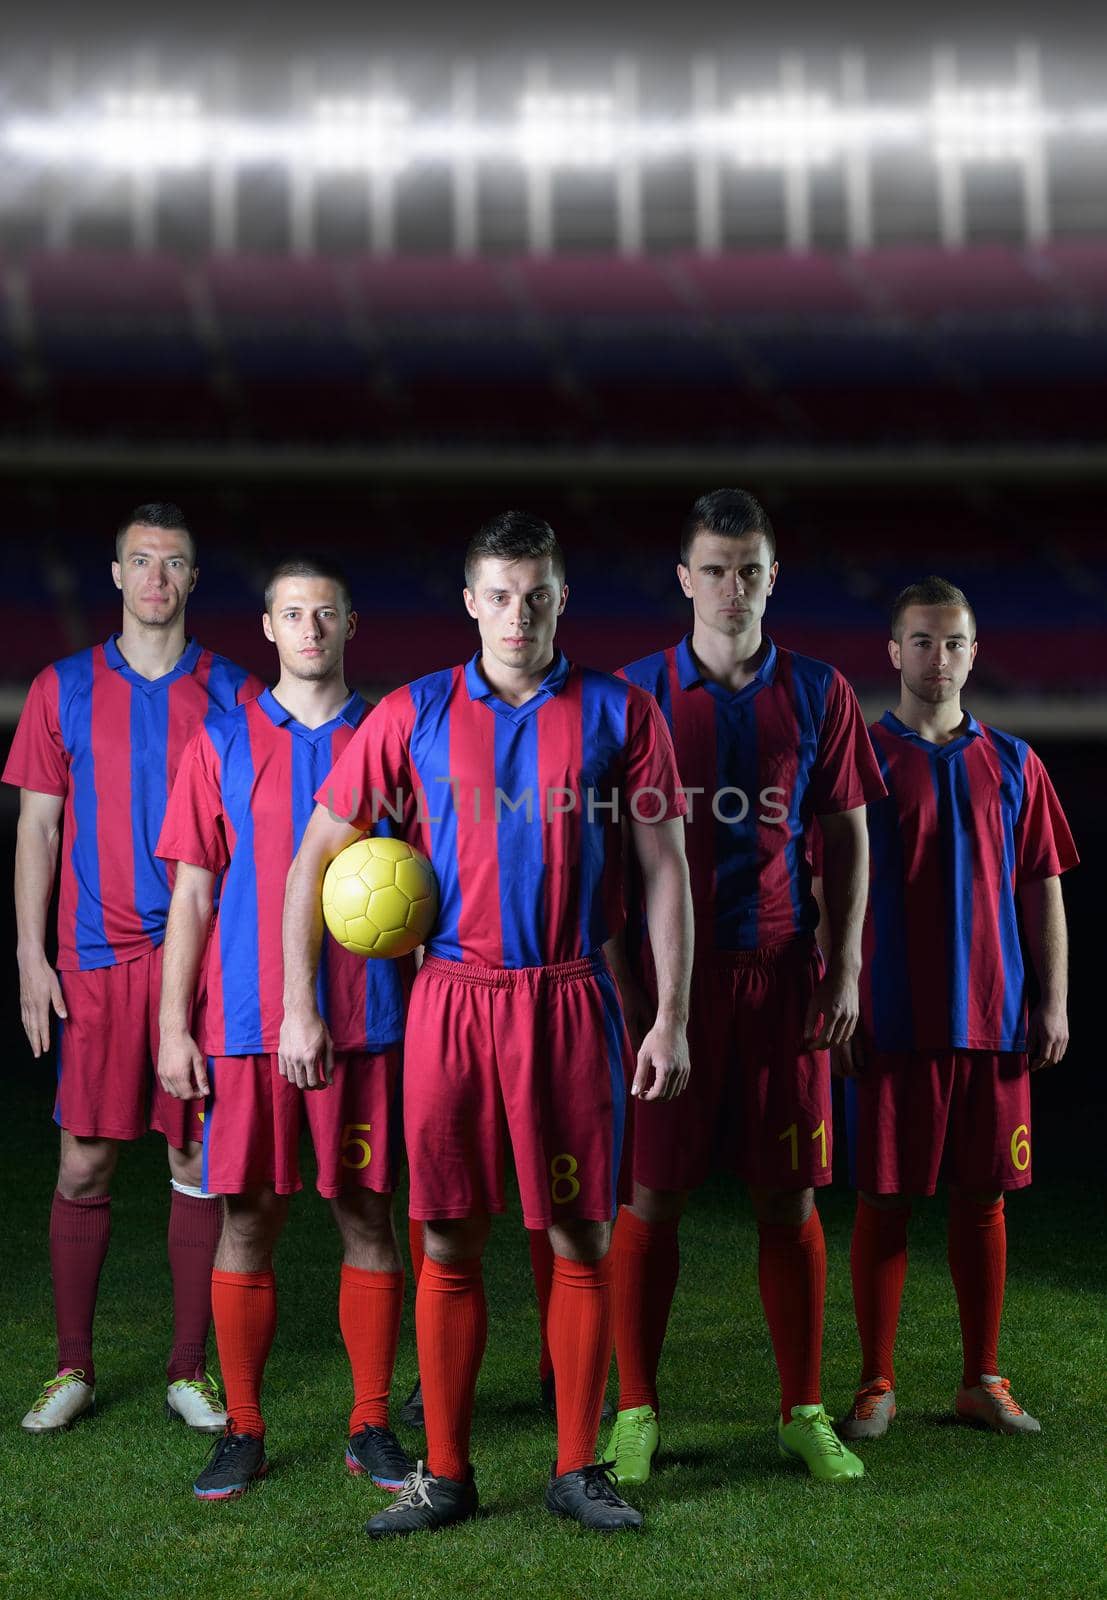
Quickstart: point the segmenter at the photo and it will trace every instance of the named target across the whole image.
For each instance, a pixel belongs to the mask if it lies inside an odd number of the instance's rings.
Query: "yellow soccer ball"
[[[323,917],[331,934],[345,948],[358,956],[389,959],[407,955],[425,941],[435,923],[438,909],[438,890],[433,868],[425,856],[401,840],[385,836],[369,836],[356,841],[341,851],[331,862],[325,873],[322,892]]]

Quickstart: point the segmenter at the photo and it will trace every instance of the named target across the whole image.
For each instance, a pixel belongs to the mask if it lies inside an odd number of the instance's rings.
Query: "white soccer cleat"
[[[84,1369],[73,1369],[50,1380],[44,1385],[38,1398],[22,1420],[21,1429],[36,1434],[67,1430],[83,1415],[91,1415],[95,1408],[95,1389],[84,1381]]]
[[[216,1382],[209,1373],[201,1379],[177,1380],[168,1386],[165,1410],[167,1419],[180,1420],[196,1431],[215,1434],[224,1432],[228,1419]]]
[[[955,1402],[955,1414],[961,1419],[1002,1434],[1041,1433],[1040,1423],[1021,1406],[1010,1393],[1010,1380],[999,1377],[982,1377],[978,1385],[959,1387]]]

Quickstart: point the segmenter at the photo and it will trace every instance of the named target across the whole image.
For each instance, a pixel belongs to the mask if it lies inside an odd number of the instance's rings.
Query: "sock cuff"
[[[202,1188],[183,1184],[174,1178],[170,1178],[170,1185],[174,1197],[178,1195],[194,1200],[206,1203],[212,1203],[220,1200],[222,1196],[205,1193]]]
[[[342,1262],[340,1270],[340,1281],[344,1285],[376,1290],[391,1289],[402,1290],[404,1279],[403,1268],[383,1271],[360,1268],[348,1263]]]
[[[80,1196],[71,1198],[64,1195],[57,1188],[54,1193],[54,1204],[64,1207],[70,1207],[84,1211],[109,1207],[111,1203],[111,1195],[107,1193],[103,1194]]]
[[[463,1284],[467,1282],[479,1281],[483,1275],[482,1259],[478,1257],[450,1263],[439,1263],[428,1254],[425,1258],[422,1273],[443,1283],[454,1283]]]
[[[553,1262],[555,1279],[565,1283],[587,1287],[598,1287],[610,1283],[610,1257],[606,1256],[595,1262],[579,1262],[554,1253]]]
[[[1005,1209],[1005,1198],[1001,1195],[998,1201],[982,1204],[961,1192],[953,1189],[950,1195],[950,1221],[956,1220],[978,1226],[997,1225],[1003,1220]]]
[[[216,1268],[212,1273],[211,1281],[213,1286],[248,1289],[275,1289],[276,1285],[275,1273],[272,1269],[260,1272],[234,1272]]]
[[[859,1193],[857,1200],[855,1224],[860,1227],[878,1233],[898,1231],[900,1225],[905,1228],[913,1211],[910,1203],[901,1206],[887,1207],[874,1206]]]
[[[659,1221],[642,1220],[628,1205],[620,1209],[616,1225],[616,1232],[621,1244],[644,1249],[657,1240],[676,1235],[679,1227],[680,1217]]]
[[[800,1224],[784,1223],[758,1222],[758,1230],[761,1242],[769,1247],[811,1243],[823,1239],[823,1233],[820,1216],[817,1207],[813,1206],[807,1218]]]

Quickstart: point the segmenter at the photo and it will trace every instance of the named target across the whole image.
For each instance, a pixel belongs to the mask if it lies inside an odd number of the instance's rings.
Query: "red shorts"
[[[761,950],[709,953],[697,958],[693,973],[688,1034],[692,1070],[687,1090],[672,1103],[635,1102],[633,1108],[633,1167],[635,1182],[656,1190],[690,1190],[702,1184],[714,1164],[723,1165],[752,1186],[784,1191],[826,1185],[831,1181],[832,1113],[828,1052],[806,1050],[802,1031],[811,994],[822,973],[821,961],[812,943],[804,940]]]
[[[59,1025],[57,1090],[53,1120],[73,1136],[135,1141],[151,1129],[162,1133],[170,1145],[179,1149],[202,1138],[202,1100],[186,1101],[167,1096],[158,1082],[155,1069],[159,1043],[158,1017],[162,959],[162,948],[117,965],[88,971],[66,970],[58,974],[69,1018]]]
[[[1031,1182],[1029,1073],[1025,1054],[962,1051],[939,1053],[870,1053],[861,1076],[846,1082],[846,1115],[851,1157],[851,1179],[859,1189],[876,1194],[933,1194],[940,1177],[956,1186],[985,1191],[1021,1189]]]
[[[411,994],[405,1038],[404,1122],[410,1177],[410,1215],[423,1220],[455,1219],[504,1209],[505,1127],[513,1149],[525,1226],[537,1230],[565,1220],[611,1220],[617,1208],[627,1090],[633,1062],[616,985],[601,955],[572,963],[519,969],[491,968],[427,957]]]
[[[317,1160],[317,1190],[330,1199],[351,1185],[389,1194],[394,1190],[399,1136],[400,1050],[378,1054],[335,1054],[332,1084],[321,1090],[302,1091],[280,1074],[277,1055],[208,1058],[210,1092],[206,1103],[203,1136],[202,1187],[206,1193],[237,1194],[263,1186],[285,1195],[302,1189],[298,1155],[301,1129],[306,1120]]]

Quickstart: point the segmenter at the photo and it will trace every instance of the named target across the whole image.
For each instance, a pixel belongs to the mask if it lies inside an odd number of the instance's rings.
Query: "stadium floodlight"
[[[931,137],[934,156],[941,163],[970,164],[998,164],[1023,162],[1050,128],[1048,120],[1024,87],[966,87],[940,89],[935,95],[931,107]]]
[[[619,149],[613,96],[606,94],[567,94],[534,92],[524,96],[520,103],[517,136],[517,151],[524,165],[533,168],[564,168],[593,169],[613,167]]]
[[[730,116],[718,120],[717,129],[725,153],[741,168],[777,170],[782,168],[826,166],[839,150],[843,139],[843,120],[825,95],[817,93],[785,92],[766,96],[743,96],[735,100]]]
[[[316,168],[338,172],[399,172],[409,161],[409,142],[407,138],[411,109],[407,102],[397,97],[377,96],[366,99],[346,98],[321,99],[315,106],[313,119],[305,131],[304,152]]]
[[[103,98],[98,112],[85,116],[71,115],[49,119],[16,118],[6,129],[6,143],[17,153],[52,162],[68,162],[129,171],[196,168],[210,158],[212,125],[204,120],[198,99],[189,93],[151,92],[108,92]]]

